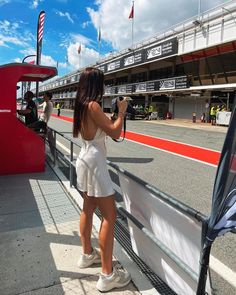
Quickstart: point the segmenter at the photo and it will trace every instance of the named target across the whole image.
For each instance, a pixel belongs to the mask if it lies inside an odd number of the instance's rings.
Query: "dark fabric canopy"
[[[205,246],[212,244],[216,237],[224,234],[230,231],[235,233],[236,225],[236,111],[234,107],[234,112],[232,113],[230,125],[227,133],[222,151],[221,157],[216,176],[214,187],[212,202],[212,208],[211,213],[208,224],[208,228],[205,241]]]

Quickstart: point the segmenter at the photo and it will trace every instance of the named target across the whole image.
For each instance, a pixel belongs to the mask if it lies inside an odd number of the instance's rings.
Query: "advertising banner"
[[[116,70],[121,68],[121,59],[114,61],[107,64],[107,72]]]
[[[145,83],[141,83],[135,84],[135,92],[146,92],[146,85],[147,87],[146,83],[145,81]]]
[[[189,83],[188,82],[187,76],[183,76],[179,77],[175,77],[167,79],[162,79],[158,81],[159,85],[159,90],[163,90],[180,89],[184,89],[189,87]]]
[[[173,55],[178,53],[178,42],[176,37],[169,40],[151,47],[146,49],[146,53],[145,58],[146,61],[157,59],[168,56]]]
[[[122,63],[122,67],[127,67],[135,65],[140,64],[143,62],[144,62],[144,50],[143,50],[136,52],[132,54],[128,55],[124,57],[123,56]]]
[[[161,58],[177,54],[178,52],[178,42],[176,37],[169,40],[152,46],[138,51],[134,51],[131,53],[121,57],[113,61],[106,63],[101,66],[99,66],[100,69],[104,71],[104,73],[110,72],[118,70],[125,68],[131,67],[136,65],[140,65],[147,62],[152,62],[153,60],[157,60]]]
[[[125,209],[134,217],[165,246],[197,274],[199,273],[199,264],[201,248],[202,223],[182,212],[169,203],[166,202],[148,190],[145,186],[138,183],[125,174],[118,172],[119,180],[125,205]],[[178,295],[196,295],[197,283],[186,273],[169,257],[130,220],[128,222],[130,232],[132,247],[134,251],[161,279]],[[206,288],[207,294],[212,294],[210,285],[209,276],[208,277]]]

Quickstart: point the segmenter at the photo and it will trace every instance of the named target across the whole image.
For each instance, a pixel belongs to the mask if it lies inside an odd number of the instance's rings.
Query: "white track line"
[[[210,268],[215,272],[218,274],[226,281],[232,286],[235,288],[236,288],[236,272],[235,272],[229,268],[228,267],[213,256],[211,254],[210,259]]]
[[[181,157],[187,159],[197,162],[210,166],[215,167],[217,167],[217,165],[208,163],[204,161],[199,160],[189,157],[176,153],[172,152],[166,150],[151,146],[147,144],[145,144],[131,140],[126,138],[126,140],[133,142],[137,144],[138,144],[149,147],[150,148],[154,149],[167,153]]]

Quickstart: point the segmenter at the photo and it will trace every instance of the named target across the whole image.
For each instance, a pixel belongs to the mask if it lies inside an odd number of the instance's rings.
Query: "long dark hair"
[[[99,102],[102,98],[104,90],[104,75],[101,70],[94,68],[91,67],[87,68],[81,73],[78,85],[74,111],[73,135],[73,136],[78,138],[78,135],[81,130],[82,124],[86,124],[87,120],[86,116],[89,102],[94,101]]]

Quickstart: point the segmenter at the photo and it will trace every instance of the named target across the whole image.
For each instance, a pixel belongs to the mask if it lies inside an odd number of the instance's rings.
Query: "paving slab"
[[[45,173],[27,174],[0,177],[0,294],[3,295],[29,294],[36,295],[46,294],[50,295],[71,294],[100,294],[96,288],[96,284],[101,268],[99,264],[87,269],[80,270],[77,266],[77,261],[82,252],[78,229],[79,223],[80,209],[72,201],[59,180],[47,165]],[[133,294],[141,294],[131,281],[129,285],[122,289],[112,291],[108,294],[126,295]],[[98,246],[97,236],[98,232],[94,227],[92,239],[93,245]],[[114,257],[114,264],[118,262]]]

